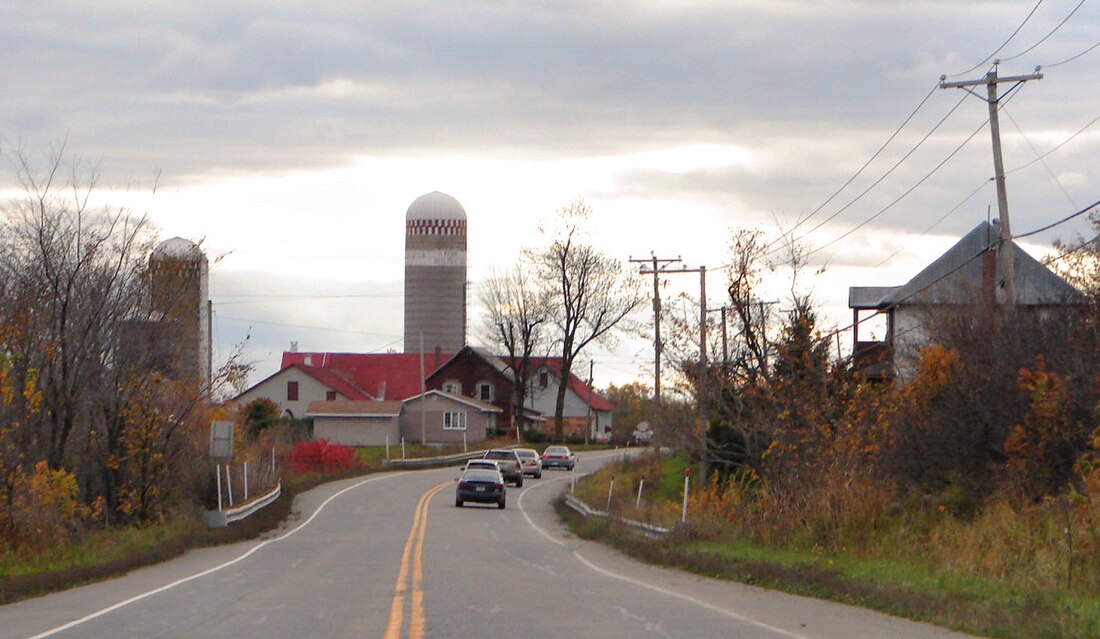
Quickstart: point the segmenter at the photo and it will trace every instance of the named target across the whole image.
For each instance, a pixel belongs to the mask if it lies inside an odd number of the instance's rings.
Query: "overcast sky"
[[[1098,200],[1100,122],[1037,162],[1032,162],[1100,116],[1100,48],[1060,65],[1100,41],[1100,0],[858,1],[374,2],[358,9],[345,2],[100,2],[3,3],[0,13],[0,151],[9,162],[16,149],[41,159],[63,142],[69,156],[100,167],[106,198],[149,214],[162,236],[200,240],[215,262],[211,275],[217,357],[248,333],[258,380],[276,370],[280,353],[296,340],[301,350],[370,352],[401,348],[404,214],[415,197],[437,189],[458,198],[469,215],[469,276],[474,288],[492,268],[509,268],[521,246],[539,243],[537,224],[579,195],[595,210],[593,241],[620,260],[655,253],[714,268],[726,262],[731,228],[756,226],[772,236],[817,209],[865,163],[927,96],[927,100],[876,161],[797,232],[829,270],[807,281],[830,323],[845,324],[848,285],[901,285],[996,208],[986,104],[962,91],[935,89],[941,73],[955,79],[980,78],[999,57],[1001,76],[1029,74],[1041,64],[1045,78],[1018,87],[1000,115],[1006,164],[1008,184],[1012,229],[1022,234]],[[597,385],[645,375],[653,354],[641,343],[629,340],[597,358]],[[1027,249],[1040,256],[1053,240],[1087,230],[1080,219],[1028,240]],[[943,124],[907,159],[897,163],[950,112]],[[720,292],[725,274],[716,270],[707,284]],[[0,185],[12,198],[13,174],[7,170]]]

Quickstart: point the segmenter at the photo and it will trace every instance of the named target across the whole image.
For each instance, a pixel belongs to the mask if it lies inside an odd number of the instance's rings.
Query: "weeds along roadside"
[[[1087,530],[1097,530],[1096,507],[1072,509],[1048,502],[1025,508],[994,500],[973,510],[951,505],[949,499],[901,499],[879,486],[823,482],[810,496],[775,495],[743,479],[694,488],[688,496],[688,523],[663,540],[647,540],[615,524],[583,519],[559,503],[560,515],[579,536],[608,543],[639,559],[702,574],[866,607],[967,632],[997,637],[1100,637],[1100,598],[1095,584],[1098,549]],[[610,510],[615,515],[668,527],[680,519],[684,469],[691,465],[686,458],[646,456],[613,464],[577,483],[577,495],[595,509],[605,510],[612,475],[615,481]],[[1065,528],[1077,535],[1074,553],[1074,581],[1067,581]],[[640,508],[635,508],[638,486],[645,476]]]

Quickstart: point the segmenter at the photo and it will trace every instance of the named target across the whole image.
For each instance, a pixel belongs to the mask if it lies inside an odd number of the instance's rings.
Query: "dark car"
[[[544,451],[542,455],[542,468],[564,468],[572,471],[575,466],[576,458],[569,448],[565,446],[549,446]]]
[[[514,483],[516,487],[522,487],[523,483],[523,469],[520,459],[514,450],[510,449],[490,449],[483,455],[483,459],[496,461],[505,480],[509,482]]]
[[[464,471],[457,481],[455,501],[456,507],[462,507],[465,501],[469,501],[481,503],[496,503],[499,509],[504,509],[506,504],[506,491],[504,478],[498,470],[479,468],[475,468]]]

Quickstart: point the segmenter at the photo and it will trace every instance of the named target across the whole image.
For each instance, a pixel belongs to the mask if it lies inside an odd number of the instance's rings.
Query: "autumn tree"
[[[47,159],[42,170],[27,154],[16,154],[15,165],[24,196],[4,201],[0,226],[0,352],[4,357],[5,383],[15,394],[0,409],[0,426],[6,476],[33,476],[41,460],[50,472],[71,472],[86,504],[105,502],[107,509],[148,521],[156,521],[165,491],[159,488],[177,477],[174,473],[195,464],[194,443],[204,441],[192,418],[210,398],[211,390],[248,372],[238,349],[212,381],[174,380],[172,393],[153,389],[177,345],[156,335],[167,332],[166,319],[153,312],[150,305],[149,257],[157,237],[146,219],[123,207],[101,203],[97,172],[76,161],[67,162],[62,148]],[[129,508],[135,488],[139,492],[137,509]]]
[[[613,407],[612,417],[613,429],[612,437],[615,442],[622,443],[629,441],[632,436],[634,428],[641,422],[653,419],[655,407],[652,388],[640,382],[628,382],[621,385],[611,384],[599,392],[609,400]]]
[[[603,253],[584,239],[586,226],[593,212],[582,200],[576,200],[559,211],[549,247],[544,249],[529,251],[527,255],[534,267],[547,298],[552,300],[551,318],[555,331],[555,346],[561,357],[561,379],[555,403],[555,438],[560,441],[563,436],[563,414],[569,377],[577,358],[590,344],[612,340],[615,329],[622,328],[630,315],[643,301],[639,280],[625,272],[621,262]]]
[[[510,271],[503,273],[493,272],[480,287],[480,300],[485,310],[482,331],[486,341],[508,356],[506,362],[513,372],[513,416],[522,423],[528,385],[532,372],[532,357],[546,350],[549,346],[549,330],[548,324],[553,308],[547,287],[538,287],[531,280],[523,264],[518,264]]]

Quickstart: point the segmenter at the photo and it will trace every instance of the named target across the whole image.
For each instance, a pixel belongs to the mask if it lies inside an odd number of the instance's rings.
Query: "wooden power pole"
[[[630,263],[653,264],[649,270],[644,266],[640,267],[639,273],[643,275],[653,274],[654,341],[655,358],[654,369],[654,398],[656,409],[655,413],[659,415],[661,404],[661,358],[663,347],[660,330],[661,301],[660,294],[660,275],[669,265],[680,262],[682,258],[657,258],[655,254],[651,252],[651,259],[629,259]]]
[[[940,89],[961,88],[987,102],[989,111],[989,119],[992,142],[1000,225],[1000,240],[998,248],[998,258],[1001,264],[1001,271],[1005,284],[1005,302],[1010,308],[1014,307],[1016,300],[1016,288],[1015,273],[1012,249],[1012,240],[1000,138],[998,110],[1000,99],[1028,80],[1036,80],[1044,78],[1037,66],[1034,73],[1027,75],[998,77],[997,68],[999,61],[995,61],[993,69],[982,78],[973,80],[949,82],[945,81],[946,76],[941,76]],[[1007,82],[1016,83],[1004,94],[998,96],[998,84]],[[983,97],[968,87],[985,85],[988,93]]]

